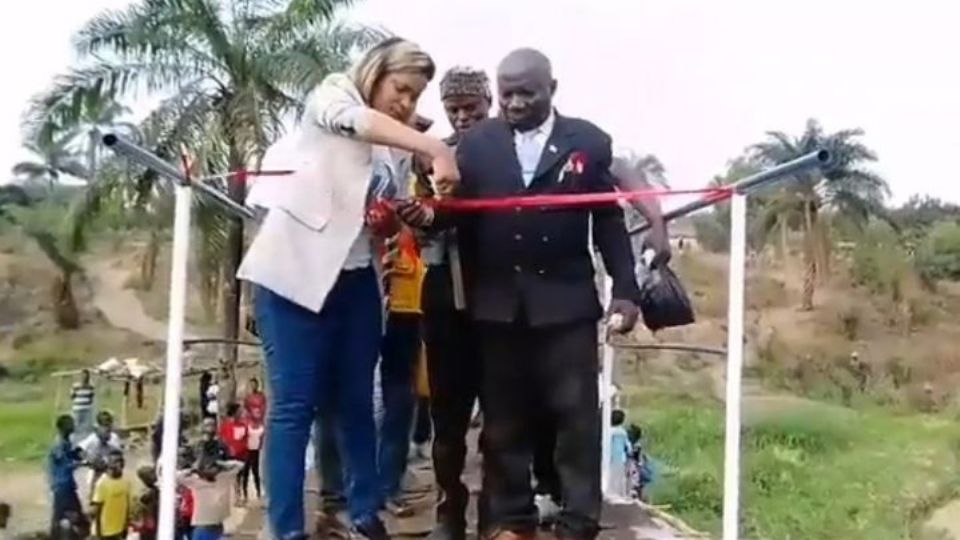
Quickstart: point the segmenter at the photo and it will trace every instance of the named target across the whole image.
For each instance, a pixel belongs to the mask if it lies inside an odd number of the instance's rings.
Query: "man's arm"
[[[666,226],[658,199],[649,198],[630,203],[645,219],[651,225],[647,240],[651,247],[655,252],[655,263],[662,263],[668,261],[670,257],[670,248]],[[623,160],[614,158],[610,170],[611,176],[610,183],[618,188],[627,191],[650,189],[651,187],[643,172],[633,168]]]
[[[100,522],[103,506],[104,499],[103,494],[102,482],[98,481],[94,488],[91,500],[91,505],[90,514],[92,523],[94,524],[99,534],[100,526]]]
[[[464,226],[472,217],[470,213],[458,212],[434,208],[415,199],[409,199],[398,203],[397,212],[402,221],[415,228],[428,232],[437,232],[456,227]],[[475,196],[476,180],[470,170],[470,137],[465,137],[456,148],[456,161],[461,175],[459,183],[452,193],[452,198],[470,198]]]
[[[640,294],[634,270],[635,262],[622,211],[618,206],[605,206],[593,210],[593,239],[600,251],[606,270],[613,280],[612,298],[619,300],[627,300],[633,303],[638,301]],[[601,176],[607,174],[611,166],[612,156],[609,137],[604,135],[605,139],[598,149],[597,161]],[[596,190],[608,190],[612,188],[605,177],[598,179]]]
[[[130,527],[133,508],[134,499],[132,490],[132,486],[128,482],[128,487],[126,496],[127,498],[126,515],[125,515],[123,531],[125,532],[121,535],[125,538],[129,532]]]

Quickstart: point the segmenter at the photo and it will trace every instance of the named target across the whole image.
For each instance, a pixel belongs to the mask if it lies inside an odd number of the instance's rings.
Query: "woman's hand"
[[[439,145],[435,151],[431,153],[434,185],[435,183],[439,195],[444,196],[451,196],[459,184],[460,180],[460,175],[453,150],[442,141],[438,141]]]
[[[383,200],[377,200],[367,211],[365,217],[365,221],[375,235],[384,238],[390,237],[398,233],[401,227],[401,223],[396,213],[392,207]]]

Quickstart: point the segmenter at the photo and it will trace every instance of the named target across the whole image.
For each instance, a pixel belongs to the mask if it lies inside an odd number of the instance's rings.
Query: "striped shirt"
[[[71,394],[72,408],[75,411],[83,411],[91,409],[93,406],[95,394],[95,388],[91,385],[82,385],[79,383],[75,383],[72,388]]]

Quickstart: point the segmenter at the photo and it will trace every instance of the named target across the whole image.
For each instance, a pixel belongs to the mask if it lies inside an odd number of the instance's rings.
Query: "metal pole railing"
[[[727,351],[723,348],[695,345],[690,345],[679,343],[641,343],[640,344],[611,342],[611,346],[617,350],[645,350],[700,353],[721,356],[727,356]]]
[[[798,158],[746,177],[732,184],[725,186],[733,191],[746,194],[771,185],[787,178],[791,175],[813,168],[822,168],[831,164],[833,157],[829,151],[821,149],[804,155]],[[663,220],[668,221],[674,220],[715,204],[727,197],[719,198],[714,194],[692,202],[670,211],[663,213]],[[644,232],[650,228],[649,223],[645,223],[629,230],[630,235],[634,235]]]
[[[256,220],[255,214],[253,210],[233,200],[226,194],[215,187],[201,182],[191,182],[181,170],[146,149],[114,133],[108,133],[101,137],[103,144],[118,154],[138,164],[154,171],[179,185],[186,185],[194,189],[199,193],[221,205],[229,214],[242,219]]]

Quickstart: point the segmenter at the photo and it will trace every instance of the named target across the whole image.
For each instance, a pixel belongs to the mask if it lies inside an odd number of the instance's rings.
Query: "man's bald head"
[[[543,53],[531,48],[522,48],[509,53],[501,62],[497,70],[498,84],[498,96],[501,113],[511,127],[519,131],[529,131],[541,125],[548,117],[552,109],[552,98],[556,88],[556,82],[553,78],[551,63]]]
[[[527,73],[533,73],[546,78],[552,80],[552,67],[549,58],[538,50],[530,48],[521,48],[513,51],[506,56],[499,65],[498,70],[498,76],[514,76]]]

